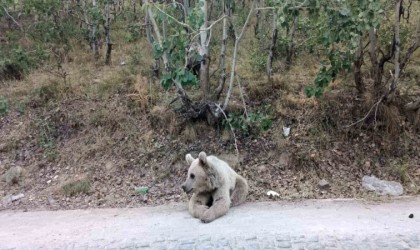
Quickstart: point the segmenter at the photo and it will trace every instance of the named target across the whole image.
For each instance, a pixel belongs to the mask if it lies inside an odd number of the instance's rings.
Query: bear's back
[[[233,188],[235,185],[237,173],[224,161],[215,156],[208,156],[207,160],[210,165],[215,169],[217,173],[219,178],[223,179],[223,181],[230,187],[228,188]]]

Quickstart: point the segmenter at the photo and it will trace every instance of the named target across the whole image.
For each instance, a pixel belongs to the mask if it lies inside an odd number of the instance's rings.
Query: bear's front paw
[[[215,218],[214,217],[211,213],[208,212],[210,211],[207,211],[201,216],[200,220],[204,223],[208,223],[212,222]]]

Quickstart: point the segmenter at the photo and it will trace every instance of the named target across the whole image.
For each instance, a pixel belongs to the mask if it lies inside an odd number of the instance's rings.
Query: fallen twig
[[[357,121],[349,125],[345,126],[345,128],[348,128],[353,126],[363,121],[368,118],[368,117],[374,108],[376,107],[375,114],[375,123],[376,121],[376,117],[379,104],[382,102],[385,96],[386,95],[382,95],[380,99],[373,105],[364,117]]]

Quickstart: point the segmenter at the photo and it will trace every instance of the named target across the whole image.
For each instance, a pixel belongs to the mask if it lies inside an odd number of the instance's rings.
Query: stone
[[[12,196],[10,195],[5,196],[2,200],[3,206],[5,207],[9,206],[12,202]]]
[[[20,194],[12,196],[11,198],[12,202],[15,201],[16,201],[25,197],[26,196],[22,193],[20,193]]]
[[[51,197],[46,198],[48,199],[48,203],[51,205],[55,205],[56,203],[56,201]]]
[[[5,207],[9,206],[12,202],[16,201],[22,198],[24,198],[24,194],[20,193],[22,194],[14,195],[6,195],[2,200],[3,206]]]
[[[367,176],[365,175],[362,179],[362,185],[366,190],[374,192],[380,195],[384,195],[399,196],[403,194],[403,187],[400,183],[393,181],[389,181],[381,180],[374,176]]]
[[[330,186],[329,182],[324,179],[323,179],[319,181],[318,186],[322,189],[328,189]]]

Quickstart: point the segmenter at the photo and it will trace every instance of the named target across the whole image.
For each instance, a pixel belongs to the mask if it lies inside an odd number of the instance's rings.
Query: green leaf
[[[339,11],[342,16],[349,16],[350,12],[351,13],[349,9],[346,7],[344,7],[339,10],[341,11]]]
[[[135,188],[135,192],[139,194],[144,194],[148,193],[149,189],[148,187],[142,186],[143,187],[139,187]]]
[[[171,73],[167,73],[163,75],[160,81],[160,82],[162,86],[165,90],[168,90],[173,83],[172,77]]]

